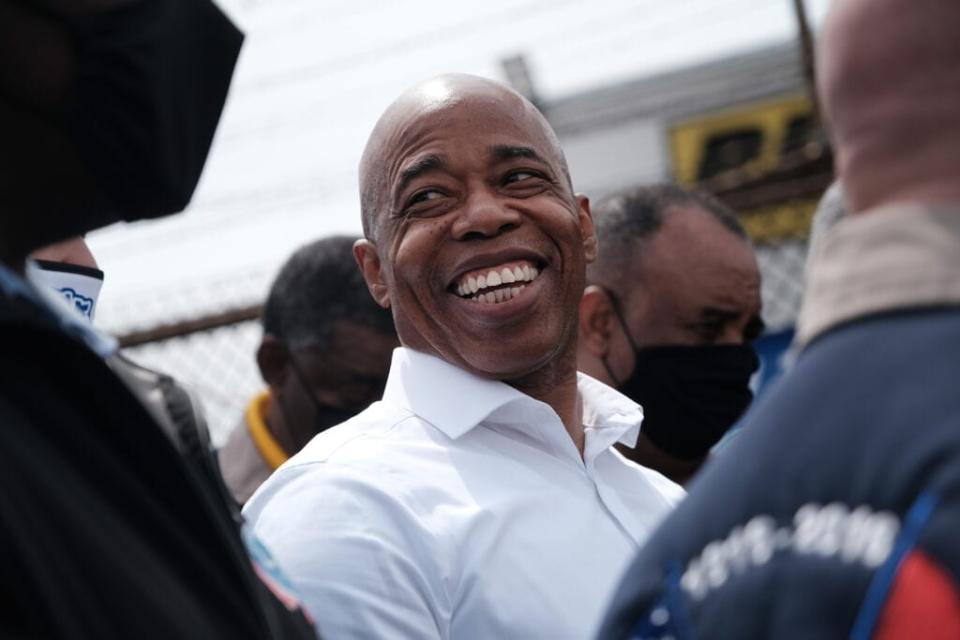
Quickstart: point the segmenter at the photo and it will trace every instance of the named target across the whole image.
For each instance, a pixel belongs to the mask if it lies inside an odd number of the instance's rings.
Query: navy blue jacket
[[[628,638],[810,638],[925,637],[960,637],[960,599],[956,588],[960,577],[960,308],[945,308],[879,315],[835,328],[808,345],[791,371],[747,415],[743,434],[694,481],[687,498],[656,532],[624,578],[599,637],[605,640]]]

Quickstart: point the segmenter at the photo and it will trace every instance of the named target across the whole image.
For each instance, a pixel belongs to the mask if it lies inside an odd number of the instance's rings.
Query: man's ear
[[[353,250],[355,258],[370,292],[375,301],[384,308],[390,308],[389,289],[385,281],[381,262],[375,245],[364,237],[354,243]]]
[[[575,196],[578,206],[578,213],[583,241],[585,257],[586,263],[591,263],[596,259],[598,250],[598,245],[591,211],[589,198],[581,193]]]
[[[606,356],[610,348],[610,341],[615,320],[613,308],[609,297],[602,287],[595,285],[588,285],[582,295],[579,305],[579,342],[582,348],[598,359]]]
[[[263,380],[274,390],[282,388],[285,383],[290,370],[288,365],[289,353],[285,345],[276,336],[265,334],[256,353],[256,359]]]

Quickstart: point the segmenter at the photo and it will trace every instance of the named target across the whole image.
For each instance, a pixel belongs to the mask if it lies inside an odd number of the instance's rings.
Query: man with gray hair
[[[960,387],[960,35],[960,3],[937,0],[838,0],[833,6],[818,47],[819,90],[851,216],[827,232],[812,260],[798,336],[802,349],[795,365],[747,417],[742,436],[695,481],[688,498],[653,537],[627,575],[601,635],[604,640],[640,637],[753,638],[960,638]]]
[[[624,455],[683,484],[700,468],[712,448],[746,409],[753,397],[748,382],[759,364],[751,343],[764,330],[760,315],[760,275],[755,254],[746,233],[734,214],[715,198],[670,183],[626,190],[604,199],[594,209],[599,248],[597,260],[588,267],[588,284],[579,305],[578,368],[630,397],[644,408],[643,430],[634,448],[619,447]]]
[[[298,249],[285,263],[271,287],[262,315],[263,337],[256,353],[258,368],[268,388],[251,400],[239,425],[231,433],[218,455],[223,478],[237,501],[243,505],[270,474],[320,432],[355,415],[381,396],[388,372],[392,350],[398,345],[391,315],[372,300],[353,259],[353,244],[358,238],[350,236],[335,236],[314,241]]]

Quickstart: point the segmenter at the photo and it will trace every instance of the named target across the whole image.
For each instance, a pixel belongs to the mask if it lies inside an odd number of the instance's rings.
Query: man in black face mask
[[[264,337],[257,351],[257,362],[262,376],[269,388],[252,399],[241,421],[218,454],[223,478],[238,502],[244,504],[265,479],[289,457],[298,452],[314,435],[357,414],[382,395],[394,347],[399,346],[390,312],[378,306],[370,296],[353,258],[352,248],[357,237],[337,236],[314,241],[296,251],[282,268],[272,286],[263,313]]]
[[[685,482],[698,470],[712,448],[744,411],[753,397],[747,383],[759,364],[750,344],[762,331],[759,271],[754,252],[741,225],[728,209],[711,197],[666,184],[614,194],[594,208],[600,250],[598,260],[588,268],[588,285],[580,304],[578,368],[621,391],[643,407],[644,421],[636,448],[620,450],[639,464],[658,470],[677,482]]]

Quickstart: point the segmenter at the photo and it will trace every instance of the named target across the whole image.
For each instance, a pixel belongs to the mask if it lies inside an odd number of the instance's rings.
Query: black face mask
[[[667,454],[683,460],[696,460],[705,456],[742,414],[751,402],[753,395],[749,387],[750,378],[760,364],[751,345],[677,345],[637,348],[621,314],[617,298],[609,291],[614,311],[635,355],[635,366],[631,375],[617,385],[619,391],[642,406],[644,415],[642,431],[650,441]],[[603,364],[611,378],[615,380],[605,359]]]
[[[291,368],[310,399],[314,409],[314,430],[310,437],[346,421],[362,411],[364,407],[335,407],[321,402],[316,396],[306,377],[292,353],[288,352],[288,356]],[[289,421],[285,411],[284,417]],[[299,445],[304,447],[306,441]]]
[[[6,250],[25,252],[116,221],[156,217],[182,210],[190,199],[202,171],[225,100],[243,36],[211,0],[166,0],[149,2],[71,3],[19,3],[4,13],[0,34],[7,59],[31,61],[20,72],[0,74],[0,133],[4,157],[0,158],[0,237]]]

